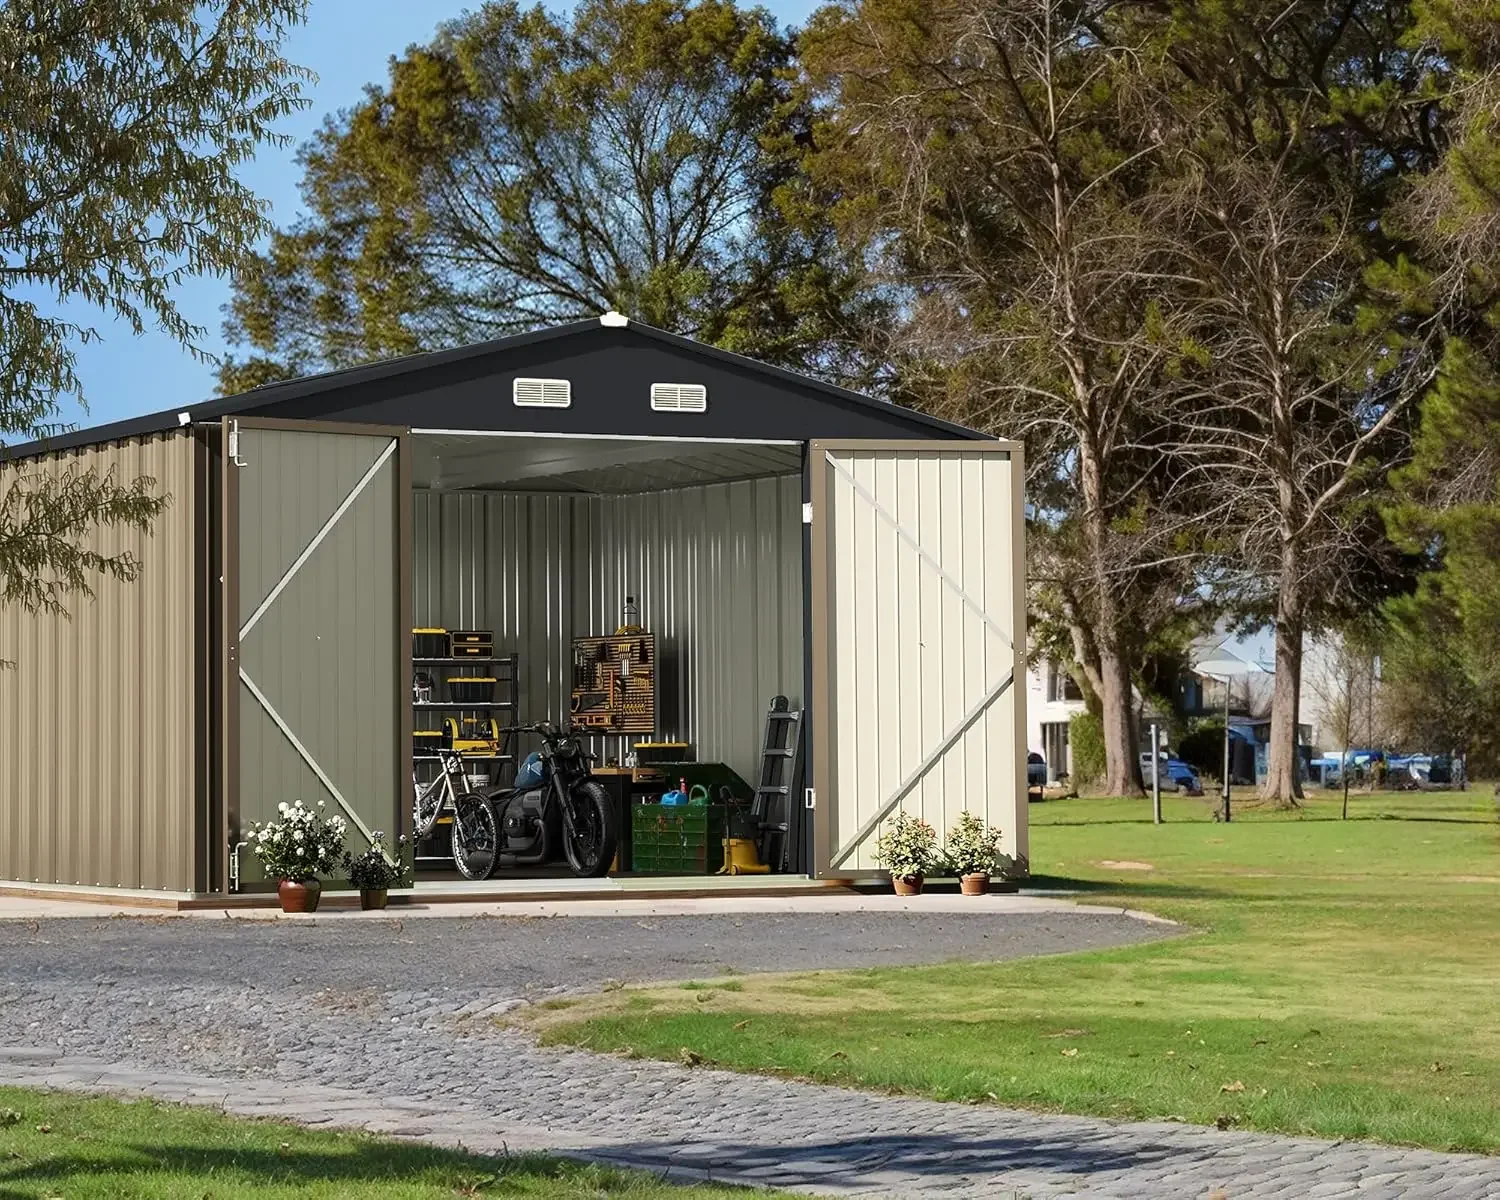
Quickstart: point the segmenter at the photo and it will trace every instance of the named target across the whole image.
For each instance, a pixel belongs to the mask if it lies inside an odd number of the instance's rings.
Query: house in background
[[[1044,659],[1029,667],[1026,678],[1027,744],[1028,752],[1041,754],[1046,762],[1048,783],[1055,782],[1063,776],[1072,774],[1072,758],[1069,740],[1069,720],[1086,710],[1083,694],[1075,680],[1060,663]]]
[[[1232,779],[1248,785],[1265,777],[1274,679],[1274,633],[1270,627],[1239,635],[1222,623],[1215,631],[1194,641],[1188,652],[1189,663],[1231,660],[1238,665],[1227,681]],[[1049,783],[1073,772],[1068,722],[1087,708],[1080,688],[1062,664],[1044,659],[1032,665],[1027,672],[1027,750],[1044,756]],[[1304,667],[1300,702],[1299,741],[1304,763],[1341,742],[1334,727],[1337,702],[1324,682],[1340,650],[1335,638],[1309,636],[1304,647]],[[1149,723],[1155,718],[1179,725],[1197,720],[1222,722],[1225,710],[1226,678],[1189,668],[1179,676],[1170,714],[1141,711],[1140,747],[1149,746]],[[1218,775],[1219,757],[1197,765]]]

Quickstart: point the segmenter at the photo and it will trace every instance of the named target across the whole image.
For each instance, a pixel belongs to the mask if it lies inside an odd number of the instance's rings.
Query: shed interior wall
[[[498,653],[519,655],[520,720],[565,719],[569,705],[572,638],[614,632],[627,594],[636,597],[642,625],[657,637],[662,672],[659,740],[690,741],[699,760],[726,762],[752,785],[758,773],[765,708],[778,693],[800,706],[804,673],[801,477],[781,475],[634,494],[416,490],[414,498],[414,624],[420,626],[493,629]],[[595,738],[595,753],[622,761],[634,738]]]

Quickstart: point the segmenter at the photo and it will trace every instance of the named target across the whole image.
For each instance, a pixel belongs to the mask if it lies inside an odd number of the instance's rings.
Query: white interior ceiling
[[[626,494],[801,472],[802,446],[798,444],[551,437],[524,437],[439,433],[412,435],[414,486],[436,490],[531,491]]]

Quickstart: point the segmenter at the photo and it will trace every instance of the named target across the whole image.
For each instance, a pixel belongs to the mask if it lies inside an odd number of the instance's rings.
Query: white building
[[[1223,626],[1216,632],[1197,639],[1189,654],[1192,661],[1233,659],[1244,663],[1230,683],[1231,724],[1253,748],[1268,735],[1272,692],[1274,688],[1274,633],[1269,627],[1238,635]],[[1026,680],[1027,751],[1041,754],[1046,762],[1049,782],[1073,772],[1068,730],[1069,720],[1086,709],[1082,694],[1072,677],[1057,663],[1044,660],[1028,668]],[[1334,634],[1306,638],[1299,708],[1299,740],[1314,755],[1339,747],[1341,731],[1334,731],[1333,712],[1338,703],[1327,681],[1338,662],[1340,645]],[[1188,671],[1178,687],[1177,708],[1183,717],[1216,717],[1223,711],[1224,680]],[[1244,772],[1252,769],[1247,758]]]
[[[1072,716],[1085,711],[1086,706],[1079,688],[1070,675],[1056,663],[1045,660],[1028,668],[1026,679],[1027,745],[1029,753],[1041,753],[1046,762],[1049,782],[1072,773],[1072,762],[1068,734],[1068,723]]]

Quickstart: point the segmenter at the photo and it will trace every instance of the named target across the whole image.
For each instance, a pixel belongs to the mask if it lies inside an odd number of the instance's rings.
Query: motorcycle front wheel
[[[599,877],[607,873],[614,859],[617,840],[614,806],[608,794],[600,784],[588,779],[574,786],[567,798],[570,819],[564,822],[563,838],[565,853],[574,874],[580,877]]]
[[[455,798],[455,811],[451,829],[451,845],[456,867],[464,878],[477,881],[490,878],[499,862],[499,837],[495,815],[487,798],[476,793],[465,793]]]

